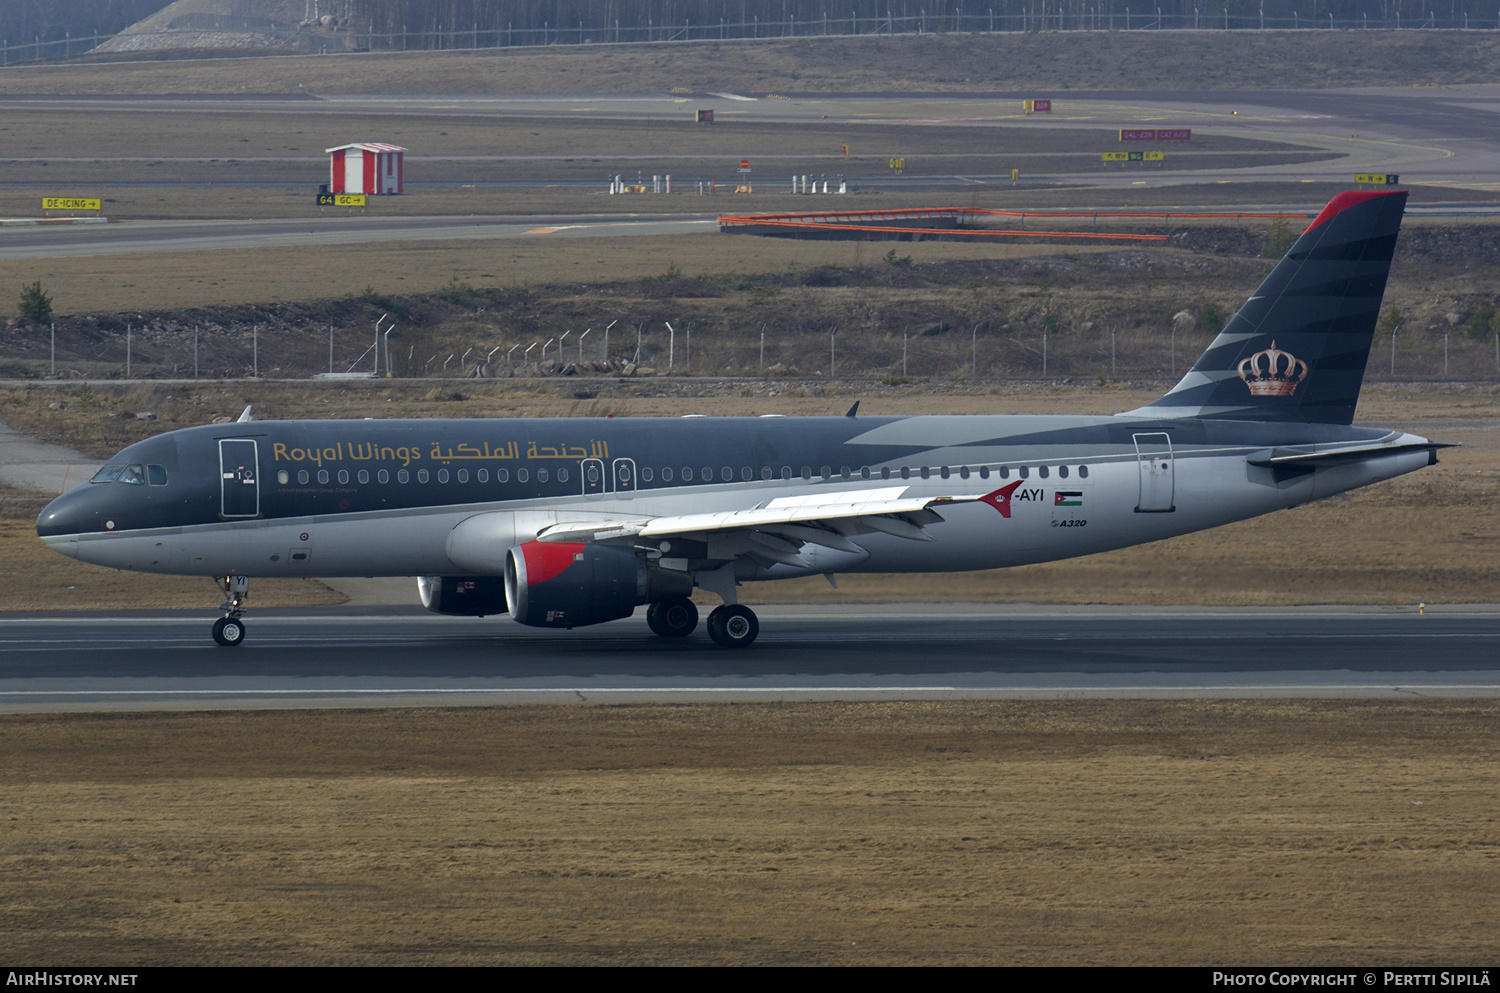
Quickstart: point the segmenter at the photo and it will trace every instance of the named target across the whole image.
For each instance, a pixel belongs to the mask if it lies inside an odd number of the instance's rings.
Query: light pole
[[[385,320],[388,315],[382,314],[380,318],[375,322],[374,351],[375,351],[375,364],[374,373],[377,379],[379,374],[380,344],[380,339],[381,323]]]
[[[664,321],[669,331],[669,370],[674,367],[675,351],[675,330],[670,323]]]
[[[583,361],[584,340],[591,331],[591,326],[580,336],[578,344],[579,360],[580,365]]]
[[[604,339],[603,360],[607,365],[609,361],[609,331],[618,320],[609,322],[604,331]]]

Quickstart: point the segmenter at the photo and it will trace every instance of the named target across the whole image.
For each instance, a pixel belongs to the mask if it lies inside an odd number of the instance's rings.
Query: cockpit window
[[[141,464],[110,464],[100,469],[90,481],[94,483],[121,482],[133,485],[143,485],[147,483],[146,467]],[[151,485],[166,485],[166,470],[163,466],[151,465]]]
[[[148,484],[154,486],[166,486],[168,477],[167,472],[164,466],[154,464],[146,465]]]

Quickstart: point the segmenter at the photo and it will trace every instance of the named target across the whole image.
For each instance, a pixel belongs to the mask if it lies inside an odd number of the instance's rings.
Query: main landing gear
[[[647,613],[647,623],[651,630],[659,636],[668,637],[684,637],[692,633],[698,624],[699,616],[696,606],[684,596],[650,603]]]
[[[719,646],[729,648],[746,648],[757,639],[759,627],[758,620],[754,612],[746,606],[737,604],[725,604],[715,609],[710,613],[707,626],[710,637]]]
[[[244,611],[243,603],[248,593],[248,576],[215,576],[216,581],[225,594],[225,601],[219,606],[226,614],[214,623],[212,630],[213,639],[221,646],[228,647],[238,646],[243,640],[245,635],[245,627],[240,618]]]
[[[707,625],[710,638],[721,647],[734,648],[747,647],[755,641],[759,630],[758,619],[751,609],[742,605],[728,604],[715,608],[709,615]],[[699,618],[697,607],[687,598],[679,597],[651,603],[647,612],[647,624],[653,632],[662,637],[684,637],[695,631]]]

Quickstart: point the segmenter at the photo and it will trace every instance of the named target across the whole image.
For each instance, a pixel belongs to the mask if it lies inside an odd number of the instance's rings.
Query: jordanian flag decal
[[[1076,507],[1082,506],[1083,500],[1083,491],[1060,491],[1055,491],[1054,506]]]

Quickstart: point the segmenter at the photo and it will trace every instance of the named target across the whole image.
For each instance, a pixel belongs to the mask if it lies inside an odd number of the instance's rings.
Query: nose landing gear
[[[245,627],[240,618],[244,611],[243,603],[248,593],[248,577],[242,575],[214,577],[216,581],[225,594],[225,601],[219,606],[226,614],[213,624],[212,637],[219,646],[230,647],[238,646],[243,640],[245,635]]]

